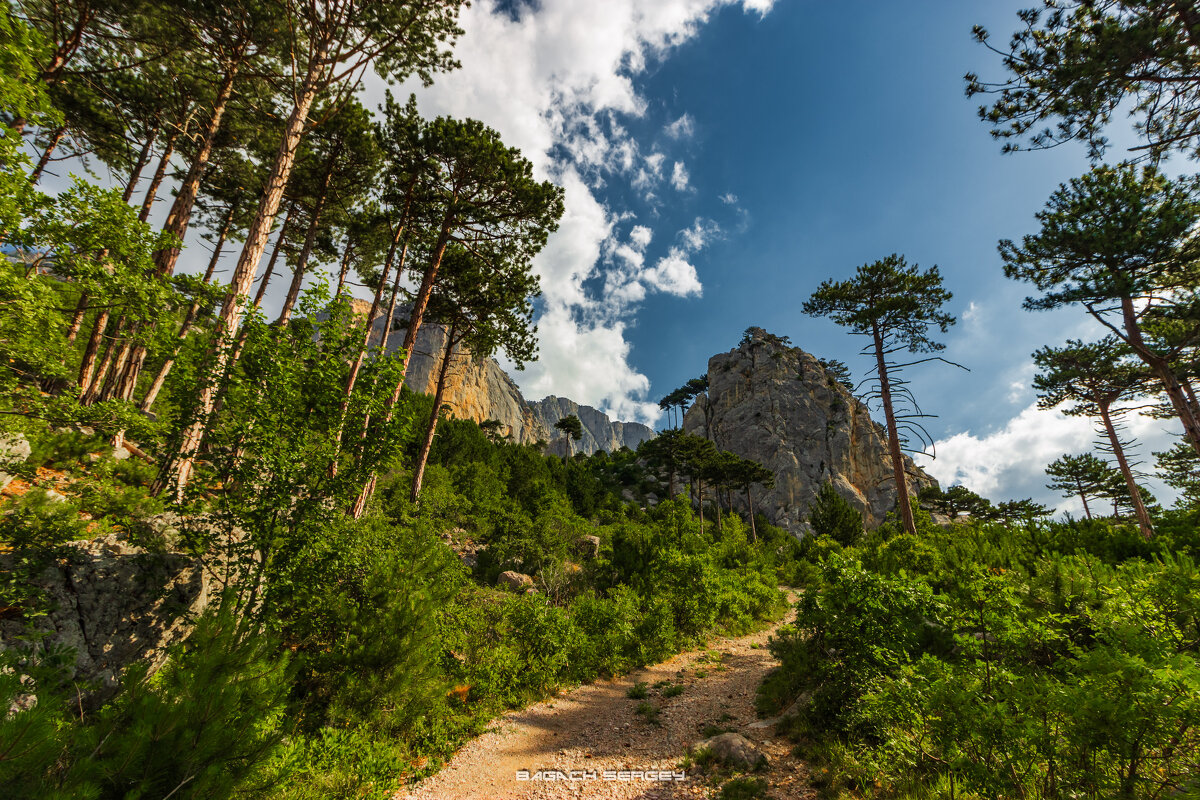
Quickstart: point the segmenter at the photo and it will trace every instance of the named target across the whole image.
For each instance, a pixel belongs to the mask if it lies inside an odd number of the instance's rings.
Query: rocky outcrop
[[[448,375],[443,401],[457,417],[476,421],[495,420],[500,424],[499,433],[517,443],[549,442],[548,452],[563,456],[567,450],[564,436],[552,426],[561,418],[572,414],[580,418],[584,430],[582,440],[572,443],[572,453],[592,454],[601,448],[611,453],[623,446],[633,447],[655,434],[652,429],[644,425],[611,421],[604,413],[589,406],[582,406],[565,398],[550,397],[534,402],[526,401],[515,383],[493,358],[479,358],[462,348],[456,348]],[[442,357],[447,345],[447,331],[439,324],[428,321],[422,324],[406,375],[405,384],[414,391],[431,395],[435,392]],[[388,350],[393,353],[403,342],[404,329],[392,330],[388,338]],[[379,319],[375,324],[372,336],[375,343],[380,342],[385,320]],[[356,309],[361,313],[366,311],[366,303]]]
[[[71,543],[61,548],[60,556],[32,583],[44,596],[50,612],[32,619],[32,629],[43,636],[30,645],[27,641],[26,619],[11,618],[0,621],[0,649],[11,647],[69,647],[75,651],[73,678],[83,689],[94,689],[93,698],[102,699],[115,691],[121,670],[130,663],[147,662],[153,672],[164,662],[169,646],[184,639],[190,632],[195,618],[209,603],[211,575],[198,558],[182,552],[152,552],[126,542],[121,535],[112,534],[92,540]]]
[[[566,416],[575,416],[581,421],[582,437],[579,441],[570,441],[570,452],[574,454],[581,453],[589,455],[601,450],[611,453],[626,447],[634,450],[642,442],[654,436],[655,432],[650,427],[637,423],[612,421],[602,412],[592,407],[579,404],[569,399],[552,396],[528,404],[536,420],[553,434],[547,452],[560,456],[568,454],[567,438],[553,426]]]
[[[799,536],[808,532],[806,519],[810,505],[824,481],[831,481],[840,494],[861,511],[868,526],[878,525],[895,506],[896,494],[883,428],[871,419],[868,409],[822,367],[817,358],[759,329],[752,329],[739,347],[711,358],[708,365],[709,393],[700,396],[684,418],[685,431],[710,437],[718,447],[763,464],[776,473],[775,487],[755,497],[755,508],[773,522]],[[906,458],[911,493],[936,482]]]

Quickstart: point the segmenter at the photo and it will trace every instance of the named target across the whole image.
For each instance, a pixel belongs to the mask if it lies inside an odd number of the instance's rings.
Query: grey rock
[[[56,503],[63,503],[67,502],[67,497],[56,490],[50,489],[45,491],[45,498],[50,501]]]
[[[0,437],[0,467],[23,463],[29,458],[32,453],[31,445],[23,434],[15,433]]]
[[[519,592],[523,592],[528,589],[533,587],[533,578],[529,575],[510,570],[501,573],[498,578],[497,583],[497,587]]]
[[[131,451],[126,447],[122,446],[113,449],[112,458],[116,460],[125,460],[131,457]]]
[[[578,555],[586,559],[594,559],[599,556],[601,545],[601,541],[599,537],[592,535],[585,535],[576,540],[575,545],[575,550]]]
[[[708,751],[719,761],[724,764],[746,770],[754,769],[767,763],[767,756],[760,751],[746,737],[736,733],[724,733],[696,743],[692,748],[692,752]]]
[[[599,410],[562,398],[548,397],[536,402],[526,401],[516,384],[494,358],[478,358],[462,347],[455,349],[442,403],[448,405],[456,417],[477,421],[496,420],[499,424],[499,434],[517,443],[551,442],[549,452],[562,456],[567,450],[565,439],[552,426],[562,417],[572,415],[579,417],[584,429],[582,441],[572,443],[572,453],[592,454],[599,449],[614,452],[624,446],[633,447],[654,435],[654,431],[645,425],[612,421]],[[413,391],[430,395],[435,393],[438,373],[447,344],[447,330],[437,323],[427,321],[422,324],[406,373],[405,384]],[[407,309],[397,309],[396,322],[388,336],[388,352],[394,352],[401,344],[405,334],[403,323],[408,314]],[[372,327],[372,343],[378,345],[388,322],[381,318]],[[358,313],[365,313],[370,305],[364,303],[355,306]]]
[[[153,672],[165,662],[168,647],[189,635],[194,619],[208,604],[213,573],[196,557],[180,552],[158,553],[128,544],[115,533],[94,540],[70,543],[62,556],[33,583],[48,599],[49,613],[28,620],[0,619],[0,650],[15,648],[39,650],[56,645],[75,649],[74,680],[82,687],[95,687],[92,696],[99,703],[115,691],[122,668],[136,661],[146,661]],[[45,638],[27,639],[27,624]],[[6,568],[7,557],[0,557],[0,569]]]
[[[635,450],[640,443],[653,437],[655,433],[650,427],[638,423],[613,421],[604,413],[592,407],[579,404],[567,398],[560,398],[552,395],[535,402],[528,403],[534,415],[552,435],[547,450],[549,454],[560,456],[579,454],[591,455],[600,450],[612,453],[624,447]],[[578,441],[570,440],[554,427],[555,423],[568,416],[575,416],[581,421],[582,437]]]
[[[766,491],[758,486],[753,495],[755,510],[799,537],[808,533],[808,510],[822,484],[830,480],[841,495],[862,513],[867,526],[878,525],[895,505],[896,495],[883,427],[871,419],[868,409],[827,373],[816,358],[799,348],[783,345],[760,329],[752,329],[749,340],[729,352],[711,357],[708,366],[709,391],[699,397],[684,418],[684,430],[712,439],[718,447],[763,464],[776,474],[775,487]],[[937,483],[906,458],[910,494]],[[746,497],[735,495],[735,505],[745,512]]]

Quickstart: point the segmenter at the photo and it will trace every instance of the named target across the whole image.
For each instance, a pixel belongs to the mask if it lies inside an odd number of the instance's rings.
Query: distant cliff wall
[[[611,421],[603,412],[568,399],[551,396],[539,401],[526,401],[516,384],[493,358],[479,358],[458,347],[448,373],[443,402],[451,408],[455,416],[480,422],[490,419],[500,422],[500,432],[518,443],[549,442],[547,452],[562,455],[566,453],[565,438],[552,426],[563,417],[573,414],[580,419],[583,427],[583,439],[572,443],[572,453],[592,454],[600,449],[612,452],[625,445],[633,449],[642,441],[654,435],[654,430],[644,425]],[[421,326],[406,375],[406,385],[414,391],[431,395],[436,391],[438,373],[447,343],[447,330],[437,323],[426,322]],[[388,350],[395,351],[403,341],[404,329],[397,329],[388,334]],[[379,342],[385,321],[381,319],[376,321],[372,334],[374,342]],[[366,304],[355,303],[360,314],[366,310]]]

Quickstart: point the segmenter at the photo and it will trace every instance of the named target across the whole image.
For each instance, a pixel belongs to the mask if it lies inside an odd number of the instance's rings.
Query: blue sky
[[[970,368],[970,373],[939,365],[911,370],[913,388],[931,419],[939,458],[926,467],[944,484],[961,482],[996,500],[1027,496],[1057,503],[1044,489],[1043,466],[1063,453],[1088,451],[1093,436],[1089,422],[1035,409],[1030,352],[1042,345],[1097,332],[1080,312],[1030,314],[1019,308],[1027,288],[1003,278],[995,243],[1033,231],[1034,215],[1057,185],[1089,168],[1081,147],[1004,156],[964,94],[964,72],[1001,79],[1000,59],[972,40],[971,26],[983,23],[1002,44],[1016,26],[1016,11],[1033,0],[908,0],[902,3],[883,0],[501,0],[476,0],[461,18],[465,32],[455,52],[463,66],[427,87],[400,86],[417,94],[423,114],[480,118],[533,160],[536,172],[565,186],[567,214],[535,264],[543,289],[539,317],[540,359],[513,375],[530,400],[556,393],[603,409],[619,419],[661,424],[656,401],[705,369],[709,356],[734,348],[746,326],[762,326],[816,355],[842,359],[859,373],[871,365],[857,354],[861,343],[828,321],[805,318],[799,308],[822,279],[848,277],[858,265],[897,252],[924,266],[938,264],[954,297],[949,309],[960,321],[945,338],[948,357]],[[1128,422],[1146,466],[1172,439],[1167,423],[1137,418]],[[202,270],[208,254],[194,243],[183,255],[183,269]],[[371,107],[382,101],[384,85],[372,79],[362,93]],[[287,282],[276,280],[266,306],[278,306]],[[1112,161],[1133,138],[1119,126]]]
[[[971,26],[983,23],[1001,43],[1014,30],[1019,2],[811,2],[807,0],[614,0],[604,3],[547,0],[507,6],[503,14],[484,1],[467,13],[460,52],[465,68],[418,95],[427,112],[477,116],[526,151],[544,173],[567,185],[568,217],[538,264],[543,277],[542,360],[516,378],[530,398],[555,393],[605,408],[618,417],[653,422],[657,399],[706,369],[707,357],[734,347],[746,326],[759,325],[817,355],[842,359],[859,371],[870,364],[856,353],[862,344],[827,321],[805,318],[799,307],[823,278],[848,276],[857,265],[897,252],[924,266],[938,264],[955,296],[949,310],[961,319],[946,337],[947,356],[971,368],[969,373],[940,365],[911,371],[915,390],[926,410],[940,415],[927,426],[941,447],[931,470],[945,483],[961,481],[996,499],[1032,495],[1047,501],[1041,467],[1062,453],[1089,450],[1090,425],[1033,408],[1031,352],[1040,345],[1094,332],[1081,313],[1030,314],[1019,307],[1027,289],[1002,277],[996,240],[1032,232],[1034,215],[1057,185],[1089,168],[1080,146],[1004,156],[964,94],[963,73],[1002,78],[999,59],[972,40]],[[1146,460],[1169,439],[1161,421],[1132,420]]]

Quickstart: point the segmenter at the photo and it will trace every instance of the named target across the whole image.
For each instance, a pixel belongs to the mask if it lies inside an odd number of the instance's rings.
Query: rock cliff
[[[567,454],[567,442],[562,433],[554,429],[554,424],[566,416],[574,415],[581,421],[582,439],[570,442],[570,452],[590,454],[602,450],[612,453],[624,446],[634,450],[642,442],[654,436],[655,432],[650,427],[637,423],[611,421],[605,414],[590,406],[582,406],[567,398],[559,398],[552,395],[537,402],[528,402],[534,416],[545,428],[554,434],[547,451],[559,456]]]
[[[449,370],[443,403],[451,407],[455,416],[480,422],[490,419],[500,422],[500,433],[519,443],[549,442],[548,452],[563,455],[566,451],[565,438],[552,426],[563,417],[573,414],[580,418],[583,428],[583,439],[572,443],[572,453],[591,454],[601,449],[612,452],[623,446],[634,448],[642,441],[654,435],[653,430],[644,425],[611,421],[603,412],[589,406],[582,406],[568,399],[551,396],[539,401],[526,401],[515,383],[493,358],[479,358],[458,347]],[[426,322],[421,327],[406,376],[406,385],[414,391],[431,395],[435,392],[438,374],[447,343],[447,331],[437,323]],[[393,352],[403,341],[404,329],[396,329],[388,335],[388,349]],[[381,319],[374,324],[373,340],[379,342],[385,321]],[[357,309],[365,313],[366,303]]]
[[[896,493],[887,452],[884,428],[872,420],[866,407],[824,369],[817,358],[753,327],[739,348],[711,357],[708,366],[709,391],[698,398],[684,418],[685,431],[710,437],[718,447],[764,464],[776,474],[775,487],[755,499],[755,508],[773,522],[798,535],[807,532],[806,516],[810,505],[823,482],[832,481],[839,493],[861,511],[868,526],[879,524],[895,505]],[[906,458],[911,492],[936,482]]]

